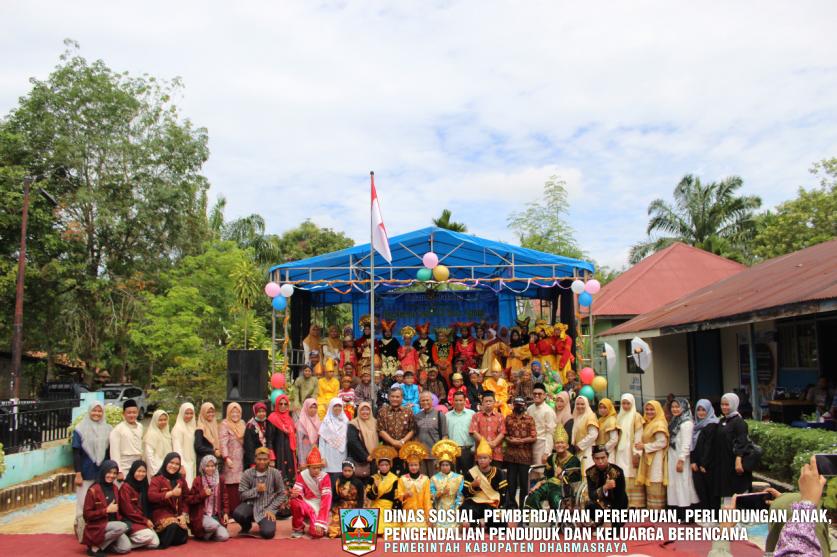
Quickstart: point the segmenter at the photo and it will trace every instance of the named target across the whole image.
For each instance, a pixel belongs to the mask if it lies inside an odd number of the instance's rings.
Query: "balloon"
[[[425,267],[429,269],[434,269],[439,263],[439,258],[435,253],[431,251],[424,254],[422,258],[422,261]]]
[[[428,268],[422,268],[417,271],[417,279],[422,282],[424,282],[431,279],[433,275],[433,271]]]
[[[285,297],[281,296],[273,297],[272,304],[273,309],[280,312],[285,310],[287,306],[287,301]]]
[[[283,373],[276,372],[272,374],[271,381],[271,386],[275,389],[283,389],[286,384],[286,379]]]
[[[592,295],[596,294],[601,290],[601,285],[599,281],[594,278],[586,283],[585,290],[588,293]]]
[[[276,388],[271,391],[270,398],[271,404],[271,408],[275,408],[276,399],[281,395],[285,394],[285,393],[284,389]]]
[[[592,380],[591,385],[595,392],[600,393],[604,393],[607,388],[607,379],[602,376],[597,376]]]
[[[592,303],[592,295],[587,292],[583,292],[579,295],[578,299],[580,306],[589,307]]]
[[[589,367],[584,367],[580,372],[580,379],[584,385],[589,385],[593,380],[595,376],[595,373],[593,369]]]
[[[286,298],[288,298],[292,296],[294,292],[294,286],[290,284],[283,284],[280,289],[281,295]]]
[[[280,286],[276,283],[271,281],[265,285],[264,290],[265,294],[272,299],[280,294]]]
[[[593,388],[589,385],[584,385],[580,390],[579,395],[586,397],[591,404],[594,401],[595,395]]]
[[[432,271],[433,276],[436,281],[442,282],[448,280],[450,276],[449,270],[446,266],[442,265],[437,265]]]
[[[579,279],[575,279],[571,285],[571,289],[573,293],[577,294],[581,294],[585,289],[585,283]]]

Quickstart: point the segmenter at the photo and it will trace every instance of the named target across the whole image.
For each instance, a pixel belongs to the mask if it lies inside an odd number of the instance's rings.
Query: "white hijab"
[[[90,406],[87,413],[75,430],[81,438],[82,447],[89,458],[99,465],[103,462],[105,454],[109,446],[109,437],[112,427],[107,423],[104,405],[99,401],[93,401]],[[96,407],[102,409],[102,416],[99,421],[95,421],[90,418],[90,411]]]
[[[723,395],[721,400],[726,400],[729,406],[729,413],[723,416],[728,419],[733,417],[739,415],[738,411],[740,400],[738,396],[734,393],[727,393]]]
[[[333,415],[333,408],[337,405],[344,406],[343,400],[339,397],[335,397],[330,402],[325,416],[321,424],[319,432],[320,438],[336,450],[341,451],[345,449],[347,438],[347,429],[349,421],[345,413],[341,411],[338,417]]]
[[[628,400],[632,407],[629,411],[625,411],[620,404],[620,408],[617,419],[617,426],[621,433],[617,447],[617,450],[624,449],[625,445],[633,446],[634,440],[634,428],[638,414],[636,410],[635,397],[629,393],[624,393],[619,402]]]

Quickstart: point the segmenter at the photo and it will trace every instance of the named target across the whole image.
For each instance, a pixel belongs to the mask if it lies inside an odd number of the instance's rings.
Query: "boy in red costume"
[[[415,373],[419,371],[419,353],[413,346],[412,342],[416,332],[414,328],[410,326],[405,326],[400,331],[404,344],[398,350],[398,357],[400,364],[400,369],[405,371],[410,371]]]
[[[321,538],[326,534],[330,518],[329,514],[332,500],[331,481],[328,474],[323,472],[324,462],[316,445],[308,455],[304,469],[296,475],[296,480],[292,489],[290,504],[292,516],[292,538],[300,538],[304,533],[305,520],[309,522],[309,535],[313,538]]]
[[[460,333],[460,337],[456,342],[455,355],[465,360],[465,368],[477,367],[477,346],[475,341],[471,336],[471,332],[473,324],[468,322],[464,322],[456,325]]]

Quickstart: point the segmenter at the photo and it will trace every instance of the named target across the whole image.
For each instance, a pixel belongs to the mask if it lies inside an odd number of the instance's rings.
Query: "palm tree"
[[[224,219],[224,212],[226,205],[226,199],[222,195],[211,209],[208,219],[209,227],[212,234],[216,239],[233,241],[243,249],[252,248],[256,262],[261,265],[266,265],[275,263],[282,259],[279,237],[273,234],[265,234],[266,225],[263,217],[256,213],[227,222]]]
[[[740,260],[745,258],[745,244],[755,233],[754,211],[760,207],[761,199],[757,196],[744,196],[736,195],[743,183],[740,177],[734,176],[704,186],[698,177],[686,174],[674,190],[674,206],[661,199],[653,200],[648,208],[649,221],[647,229],[648,240],[635,244],[630,250],[630,262],[636,263],[645,257],[678,241],[727,257]],[[651,236],[656,232],[664,235]]]
[[[439,218],[433,219],[432,221],[435,226],[457,232],[467,232],[467,227],[464,223],[452,222],[451,219],[452,214],[450,210],[444,208]]]
[[[250,311],[260,297],[261,291],[261,284],[263,281],[260,271],[248,260],[241,260],[231,272],[231,277],[233,284],[233,289],[243,317],[244,345],[246,351],[248,347],[248,322],[250,318]]]

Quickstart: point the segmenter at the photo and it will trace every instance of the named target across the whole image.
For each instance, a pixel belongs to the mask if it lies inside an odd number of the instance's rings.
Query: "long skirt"
[[[628,477],[626,480],[626,489],[629,501],[629,508],[644,508],[646,504],[646,496],[645,487],[637,484],[634,477]]]
[[[229,502],[229,508],[233,510],[240,504],[239,486],[238,482],[234,484],[225,484],[225,488]]]
[[[663,509],[666,507],[667,497],[666,488],[662,482],[653,482],[646,486],[646,508],[651,509]]]

